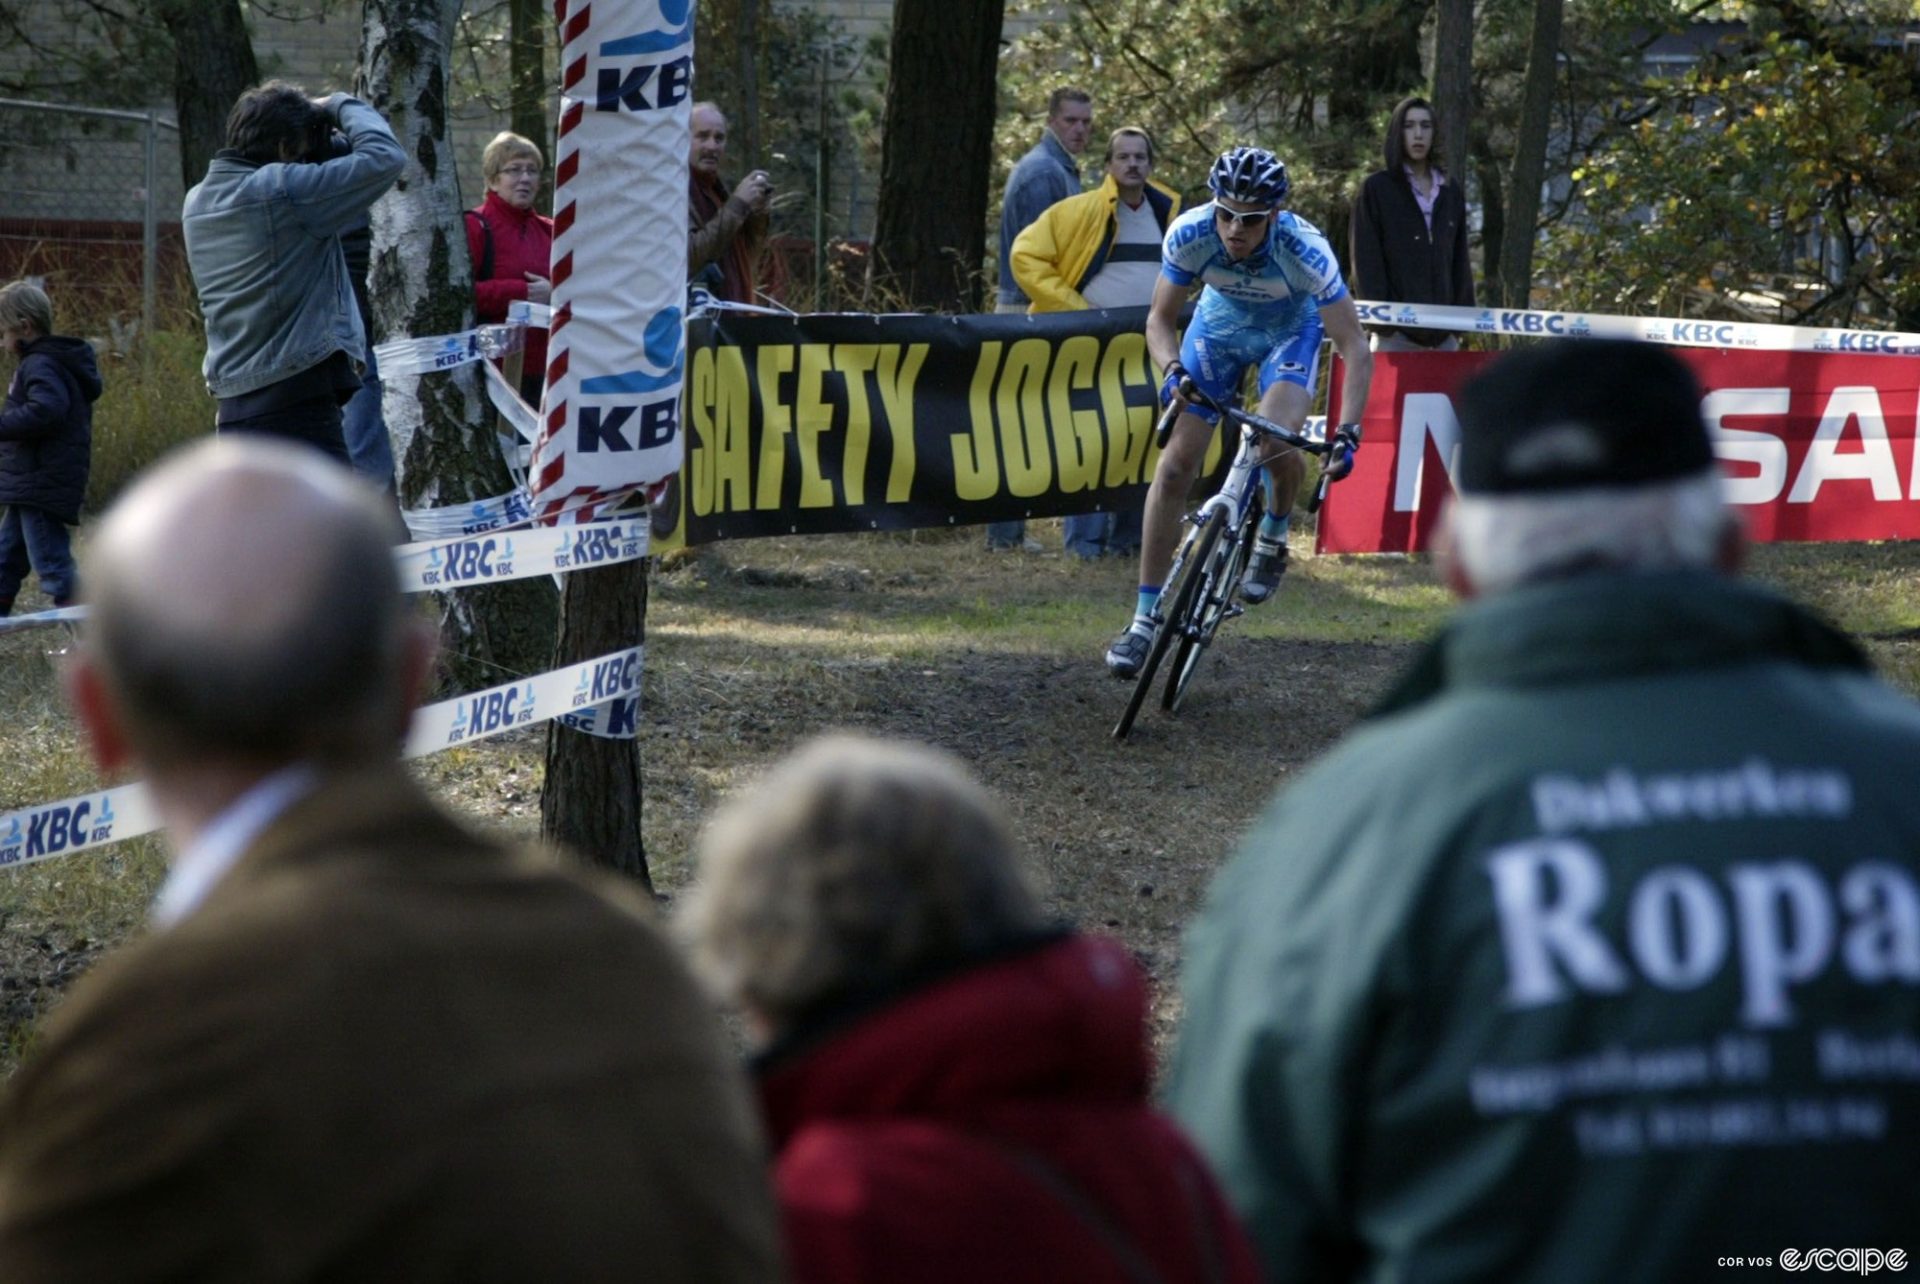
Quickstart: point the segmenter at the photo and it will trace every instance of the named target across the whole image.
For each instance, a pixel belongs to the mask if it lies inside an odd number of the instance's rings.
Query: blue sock
[[[1162,592],[1161,586],[1141,585],[1139,588],[1135,616],[1136,620],[1146,620],[1152,616]]]
[[[1269,512],[1263,514],[1258,531],[1259,538],[1286,546],[1291,516],[1276,517]]]

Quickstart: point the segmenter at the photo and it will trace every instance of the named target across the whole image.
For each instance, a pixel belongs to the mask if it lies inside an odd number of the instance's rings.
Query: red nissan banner
[[[1729,482],[1729,498],[1745,518],[1750,537],[1759,541],[1853,541],[1920,537],[1920,453],[1916,452],[1916,419],[1920,414],[1920,363],[1908,357],[1702,349],[1677,350],[1703,385],[1702,411]],[[1370,396],[1363,417],[1363,444],[1353,474],[1332,489],[1318,523],[1318,548],[1326,552],[1408,552],[1425,550],[1442,504],[1460,434],[1456,408],[1456,389],[1498,353],[1376,353]]]

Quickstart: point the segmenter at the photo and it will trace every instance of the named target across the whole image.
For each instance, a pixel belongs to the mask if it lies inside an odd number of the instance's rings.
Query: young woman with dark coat
[[[1372,302],[1474,306],[1475,296],[1469,253],[1466,203],[1461,184],[1444,171],[1437,150],[1437,118],[1427,99],[1410,96],[1395,107],[1385,138],[1385,168],[1366,177],[1354,202],[1351,223],[1352,287],[1359,298]],[[1452,333],[1439,329],[1375,327],[1375,351],[1455,350],[1459,343]]]

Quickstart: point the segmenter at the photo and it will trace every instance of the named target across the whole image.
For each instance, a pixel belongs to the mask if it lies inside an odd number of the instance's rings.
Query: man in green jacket
[[[1470,600],[1365,725],[1278,799],[1217,883],[1188,947],[1183,1026],[1169,1084],[1171,1105],[1215,1163],[1275,1279],[1592,1281],[1716,1279],[1728,1265],[1797,1269],[1842,1257],[1899,1270],[1920,1247],[1920,708],[1876,679],[1851,640],[1790,602],[1732,579],[1741,552],[1688,369],[1649,344],[1559,341],[1507,357],[1464,391],[1455,502],[1442,541],[1449,583]]]

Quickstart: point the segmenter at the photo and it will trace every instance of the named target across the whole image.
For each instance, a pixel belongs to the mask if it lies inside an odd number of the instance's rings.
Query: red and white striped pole
[[[534,510],[544,521],[585,520],[595,505],[677,474],[684,454],[679,402],[684,366],[684,310],[687,252],[687,186],[693,49],[691,0],[554,0],[561,40],[562,99],[556,150],[552,298],[548,375],[530,469]]]

